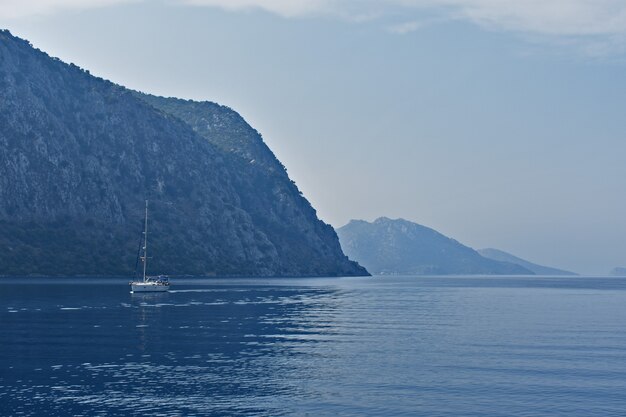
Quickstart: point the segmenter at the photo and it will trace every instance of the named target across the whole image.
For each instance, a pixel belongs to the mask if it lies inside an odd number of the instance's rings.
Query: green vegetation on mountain
[[[315,212],[257,133],[235,111],[213,103],[200,103],[142,95],[94,76],[76,66],[54,59],[6,31],[0,31],[0,275],[127,275],[133,270],[142,224],[144,199],[150,200],[152,272],[176,275],[270,276],[363,275],[368,272],[344,256],[333,228],[318,219]]]

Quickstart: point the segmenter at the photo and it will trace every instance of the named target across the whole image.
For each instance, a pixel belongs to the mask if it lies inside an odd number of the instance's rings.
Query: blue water
[[[626,416],[626,280],[601,278],[462,278],[388,277],[374,278],[255,280],[177,280],[170,294],[129,294],[126,281],[114,279],[0,279],[0,416],[97,416],[111,415],[172,416]]]

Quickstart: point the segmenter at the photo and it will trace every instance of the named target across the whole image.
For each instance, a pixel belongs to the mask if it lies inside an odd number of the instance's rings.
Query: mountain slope
[[[234,168],[239,174],[231,179],[239,193],[241,206],[250,216],[256,228],[269,237],[280,258],[292,268],[317,262],[310,254],[302,252],[299,247],[305,245],[318,248],[326,258],[341,250],[335,231],[331,226],[318,221],[315,211],[289,178],[285,169],[263,141],[261,135],[244,121],[242,117],[230,108],[209,102],[197,102],[172,98],[166,98],[137,93],[140,98],[156,108],[183,121],[190,126],[194,131],[221,150],[229,166]],[[259,188],[272,192],[258,193]]]
[[[535,264],[498,249],[488,248],[477,250],[484,257],[498,261],[507,262],[519,265],[529,270],[538,275],[559,275],[574,276],[578,274],[572,272]]]
[[[483,257],[474,250],[429,228],[401,219],[393,220],[382,217],[371,223],[359,220],[353,220],[337,230],[343,250],[352,259],[356,260],[374,274],[431,274],[435,275],[458,274],[534,274],[527,269],[518,265],[491,260]]]
[[[75,66],[65,64],[35,49],[27,42],[3,30],[0,34],[0,274],[96,275],[127,274],[132,271],[140,233],[143,201],[147,198],[151,203],[152,266],[155,272],[171,274],[273,276],[326,275],[363,275],[367,272],[343,255],[333,228],[318,220],[313,209],[300,193],[259,137],[245,136],[252,129],[233,111],[216,105],[215,111],[224,140],[220,146],[198,133],[182,119],[159,109],[125,88],[95,77]],[[281,168],[272,179],[250,170],[241,171],[244,159],[232,157],[238,153]],[[255,206],[256,200],[274,202],[271,212],[269,205]],[[226,140],[232,141],[231,151],[225,151]],[[291,245],[289,252],[284,249],[285,241]],[[238,123],[228,123],[229,118],[235,118]],[[244,189],[241,184],[255,184]]]

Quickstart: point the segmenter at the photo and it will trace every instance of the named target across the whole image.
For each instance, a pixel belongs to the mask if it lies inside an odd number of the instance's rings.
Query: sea
[[[360,278],[273,279],[174,279],[171,292],[159,294],[129,294],[128,280],[116,278],[0,278],[0,416],[536,416],[626,416],[626,279],[590,277],[433,277],[389,276]]]

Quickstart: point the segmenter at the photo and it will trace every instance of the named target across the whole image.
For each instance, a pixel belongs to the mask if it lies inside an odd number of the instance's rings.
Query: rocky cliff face
[[[147,97],[93,76],[76,66],[68,65],[32,48],[29,44],[5,31],[0,32],[0,274],[98,275],[127,274],[132,271],[141,230],[143,200],[151,200],[152,270],[157,273],[234,276],[361,275],[367,272],[343,255],[333,228],[321,222],[259,136],[236,112],[212,103],[196,103]],[[183,115],[157,104],[172,103],[187,112]]]
[[[373,274],[457,275],[482,274],[496,274],[503,275],[522,274],[533,275],[533,272],[519,265],[484,258],[475,250],[424,226],[401,219],[394,220],[382,217],[371,223],[359,220],[354,220],[337,230],[344,251],[351,257],[363,265]]]

